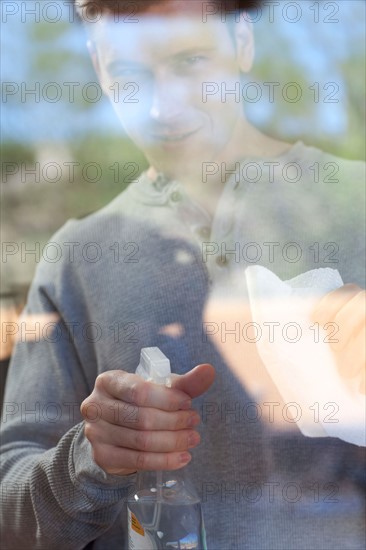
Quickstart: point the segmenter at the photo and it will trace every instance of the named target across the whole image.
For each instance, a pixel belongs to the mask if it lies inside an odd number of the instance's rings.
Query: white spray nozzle
[[[169,359],[162,353],[158,347],[141,348],[140,362],[136,370],[136,374],[148,381],[152,381],[158,384],[165,385],[169,387],[171,386],[171,372]]]

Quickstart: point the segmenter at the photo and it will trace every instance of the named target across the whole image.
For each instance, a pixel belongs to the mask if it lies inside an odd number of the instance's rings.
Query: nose
[[[150,117],[157,122],[166,124],[182,115],[184,111],[186,102],[186,95],[183,84],[170,76],[165,76],[165,77],[156,78],[154,84],[150,112]]]

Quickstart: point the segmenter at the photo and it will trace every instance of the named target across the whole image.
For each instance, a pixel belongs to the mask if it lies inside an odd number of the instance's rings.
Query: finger
[[[122,425],[133,425],[137,423],[139,411],[139,406],[117,400],[113,400],[106,397],[101,398],[94,393],[83,401],[80,408],[83,417],[87,422],[96,423],[99,421],[103,421],[109,424]]]
[[[333,321],[341,308],[352,298],[361,291],[359,286],[351,284],[347,284],[325,295],[318,303],[311,315],[313,321],[323,324]]]
[[[188,429],[176,431],[140,431],[106,423],[102,421],[99,425],[94,423],[85,426],[85,435],[91,441],[98,441],[98,443],[147,452],[156,452],[160,453],[185,451],[198,445],[200,441],[200,436],[198,432]]]
[[[107,371],[97,377],[95,385],[96,389],[102,391],[103,393],[114,397],[121,401],[143,407],[157,408],[167,411],[176,411],[182,409],[190,409],[192,405],[190,396],[178,389],[174,389],[143,380],[138,375],[121,371]]]
[[[348,380],[355,376],[357,372],[359,372],[361,367],[359,359],[348,347],[335,354],[334,355],[339,373],[343,378]]]
[[[140,407],[136,416],[132,421],[126,420],[123,424],[124,426],[129,427],[135,430],[180,430],[194,427],[200,423],[200,417],[198,413],[192,410],[188,411],[176,411],[168,412],[157,409],[152,409],[144,407]]]
[[[213,366],[209,364],[204,364],[197,366],[187,373],[183,375],[177,376],[172,378],[172,387],[183,392],[193,398],[198,396],[207,391],[214,381],[215,377],[215,370]]]
[[[364,291],[360,291],[349,300],[344,305],[338,312],[334,320],[339,329],[339,342],[337,346],[338,349],[342,349],[349,344],[350,340],[354,337],[361,331],[365,337],[364,329],[365,325],[365,297],[366,293]]]
[[[93,448],[93,458],[96,463],[108,473],[116,475],[126,475],[126,470],[134,471],[145,470],[151,471],[174,470],[181,468],[187,464],[191,459],[191,455],[186,451],[182,452],[164,453],[149,453],[122,448],[115,447],[108,445],[103,445]]]
[[[99,403],[94,403],[90,400],[86,400],[82,405],[82,413],[85,420],[94,423],[101,419],[111,424],[123,426],[136,430],[179,430],[187,428],[192,428],[200,423],[200,416],[195,410],[179,411],[164,411],[156,408],[142,407],[119,401],[105,399],[102,405]],[[99,411],[99,416],[97,416],[95,411]]]
[[[359,332],[357,336],[351,339],[349,345],[337,352],[333,351],[339,371],[340,375],[345,378],[348,379],[356,377],[361,377],[363,372],[365,371],[365,342],[363,333]]]

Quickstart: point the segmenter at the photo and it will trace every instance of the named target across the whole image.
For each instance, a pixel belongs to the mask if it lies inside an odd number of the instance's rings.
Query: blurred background
[[[42,2],[3,2],[1,44],[2,116],[1,151],[2,155],[1,206],[2,273],[0,290],[2,323],[15,320],[21,309],[45,244],[69,218],[81,218],[107,204],[147,167],[143,156],[125,136],[109,102],[99,94],[96,76],[87,53],[85,32],[66,2],[48,2],[49,8],[39,16],[21,13],[20,5],[41,4]],[[252,13],[256,47],[255,66],[245,81],[248,96],[244,106],[248,119],[266,134],[291,142],[301,140],[338,156],[350,159],[365,159],[365,3],[360,0],[343,0],[335,2],[318,2],[302,0],[298,2],[266,2],[261,12]],[[334,475],[348,485],[351,479],[365,491],[366,483],[361,448],[348,451],[338,440],[326,452],[318,441],[296,440],[291,436],[272,446],[272,454],[268,459],[279,471],[296,472],[312,464],[311,473],[323,469],[337,456]],[[0,354],[1,394],[13,341],[8,338]],[[300,447],[304,463],[294,462],[292,450]],[[348,188],[343,186],[345,205],[353,200]],[[357,510],[361,503],[356,499],[354,506]]]
[[[80,218],[102,207],[123,190],[146,166],[143,156],[125,136],[108,100],[102,96],[87,52],[85,32],[67,2],[3,2],[1,44],[2,108],[1,152],[2,156],[1,192],[2,196],[1,217],[2,256],[1,301],[7,312],[21,308],[44,246],[57,229],[72,217]],[[265,2],[260,11],[253,11],[251,15],[255,34],[256,54],[253,72],[245,79],[246,91],[245,110],[249,119],[265,133],[292,142],[299,140],[339,156],[351,159],[365,159],[364,121],[365,117],[365,3],[358,0],[331,2],[305,2]],[[352,201],[345,186],[345,200]]]

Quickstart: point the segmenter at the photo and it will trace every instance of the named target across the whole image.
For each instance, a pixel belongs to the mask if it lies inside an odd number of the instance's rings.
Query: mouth
[[[194,134],[200,130],[196,129],[188,132],[176,133],[162,133],[158,134],[152,133],[150,134],[153,140],[165,144],[170,144],[181,143],[183,142]]]

